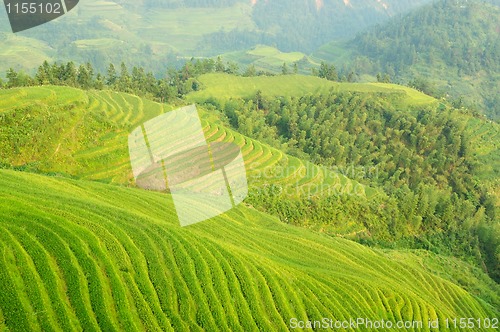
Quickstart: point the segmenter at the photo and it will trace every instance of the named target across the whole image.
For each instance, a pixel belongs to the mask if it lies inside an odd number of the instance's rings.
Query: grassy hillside
[[[319,64],[312,61],[306,54],[299,52],[282,52],[274,47],[262,45],[257,45],[257,46],[249,50],[229,52],[221,55],[221,58],[226,61],[238,64],[240,68],[248,68],[253,66],[257,72],[262,71],[281,74],[282,72],[282,67],[284,63],[287,65],[290,72],[294,72],[294,65],[297,64],[297,71],[301,74],[311,74],[311,68],[317,67]]]
[[[32,71],[44,60],[66,61],[71,60],[79,63],[90,62],[99,70],[104,71],[109,62],[119,63],[125,60],[128,64],[139,65],[159,72],[165,70],[167,65],[175,65],[175,55],[188,57],[206,55],[206,51],[202,41],[203,36],[219,31],[240,28],[251,30],[255,27],[251,17],[252,8],[250,4],[241,2],[231,6],[208,8],[183,7],[179,8],[151,8],[139,2],[126,4],[120,1],[109,1],[91,0],[80,3],[73,11],[50,23],[22,33],[22,36],[13,36],[6,20],[0,26],[0,72],[2,76],[9,67]],[[7,17],[3,5],[0,9],[0,15]],[[167,53],[173,56],[168,58]],[[31,52],[25,52],[29,48]]]
[[[0,154],[0,164],[36,172],[62,174],[73,177],[126,185],[133,185],[133,177],[128,155],[128,133],[141,123],[165,112],[171,110],[173,106],[155,103],[137,96],[109,91],[85,91],[65,87],[47,86],[40,87],[0,90]],[[278,150],[239,134],[225,127],[216,114],[200,110],[202,123],[208,142],[222,141],[235,143],[242,148],[251,188],[259,188],[264,184],[281,184],[288,189],[291,195],[306,191],[315,195],[332,188],[340,190],[356,190],[357,194],[370,197],[378,192],[349,179],[343,175],[287,155]]]
[[[275,219],[243,206],[212,220],[184,229],[177,225],[174,209],[168,195],[86,181],[43,176],[3,170],[0,174],[0,249],[2,253],[0,279],[2,290],[0,298],[0,329],[15,331],[59,330],[196,330],[287,330],[291,318],[313,320],[328,317],[341,320],[357,317],[391,320],[422,320],[467,317],[483,318],[498,315],[494,308],[447,281],[433,276],[417,265],[387,258],[366,248],[348,241],[326,237],[282,224]]]
[[[7,69],[11,67],[14,68],[31,69],[38,65],[45,60],[50,61],[52,54],[50,46],[43,42],[20,36],[0,32],[0,56],[1,62],[0,71],[0,76],[3,77]]]
[[[323,93],[332,89],[335,91],[341,91],[392,94],[399,95],[404,103],[408,105],[426,105],[436,103],[435,99],[420,92],[400,85],[379,83],[340,83],[330,81],[316,77],[299,75],[261,76],[255,77],[241,77],[224,74],[215,73],[203,75],[198,79],[202,85],[202,89],[188,95],[188,100],[199,102],[214,97],[218,99],[243,98],[249,98],[253,96],[260,90],[264,96],[299,96],[316,93]]]
[[[427,320],[461,317],[485,318],[498,316],[499,290],[486,275],[465,263],[440,256],[394,251],[373,251],[356,243],[284,224],[274,217],[256,210],[247,203],[217,218],[186,228],[179,228],[171,197],[167,194],[144,191],[134,188],[127,148],[127,133],[141,123],[174,108],[131,95],[109,91],[85,91],[64,87],[46,86],[0,90],[0,169],[0,219],[0,288],[0,331],[63,330],[227,330],[240,331],[287,330],[291,319],[312,320],[330,317],[336,320],[363,317],[373,320]],[[341,174],[298,159],[226,128],[217,111],[200,109],[202,123],[207,140],[233,142],[242,148],[252,191],[275,184],[293,193],[305,191],[319,195],[333,187],[349,191],[356,187],[357,199],[368,200],[381,194],[378,190],[363,186]],[[398,86],[358,85],[360,89],[390,93]],[[328,81],[307,77],[319,88]],[[289,76],[300,84],[308,82],[302,76]],[[291,93],[303,93],[298,83]]]

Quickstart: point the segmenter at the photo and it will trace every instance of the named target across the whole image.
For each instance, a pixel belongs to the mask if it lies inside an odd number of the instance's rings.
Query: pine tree
[[[86,66],[84,65],[80,65],[78,69],[77,80],[78,86],[83,89],[87,89],[91,88],[92,83],[91,80],[91,76]]]
[[[115,85],[118,79],[115,67],[111,62],[107,70],[106,85],[110,86],[111,87]]]
[[[47,61],[43,61],[45,62],[40,66],[39,66],[35,75],[35,80],[36,84],[43,85],[51,84],[50,73],[50,68],[48,65]],[[46,69],[48,68],[49,70]]]
[[[130,92],[132,87],[131,80],[127,67],[123,61],[120,66],[120,76],[118,80],[118,90],[126,92]]]
[[[256,70],[255,66],[253,64],[248,67],[243,75],[249,77],[256,76],[257,73]]]
[[[7,72],[6,76],[7,80],[7,87],[9,87],[10,88],[19,86],[19,84],[18,73],[11,67],[10,67]]]
[[[284,62],[281,69],[282,75],[288,75],[289,73],[288,67],[286,63]]]
[[[338,81],[338,74],[336,69],[334,65],[328,65],[327,63],[323,62],[320,64],[320,68],[318,74],[319,77],[324,78],[331,81]]]
[[[77,78],[77,69],[74,63],[70,61],[66,65],[64,71],[64,83],[70,86],[76,86]]]
[[[215,67],[215,71],[218,72],[225,72],[225,67],[220,56],[218,56],[216,62]]]
[[[105,77],[99,73],[98,73],[96,77],[96,79],[94,83],[94,88],[100,90],[102,90],[104,88],[105,82]]]
[[[228,62],[227,67],[225,71],[225,72],[229,74],[233,74],[237,75],[239,70],[238,64],[234,62]]]

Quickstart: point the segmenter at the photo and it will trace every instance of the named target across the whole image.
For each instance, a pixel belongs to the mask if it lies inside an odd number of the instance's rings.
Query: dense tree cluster
[[[73,61],[61,64],[57,63],[49,64],[46,60],[37,70],[35,75],[31,76],[23,72],[18,72],[11,68],[6,72],[6,82],[0,81],[0,87],[10,88],[17,87],[43,85],[62,85],[84,89],[97,89],[110,88],[118,91],[125,92],[147,97],[161,102],[172,101],[192,91],[199,89],[200,85],[196,78],[200,75],[212,72],[223,72],[233,74],[237,74],[239,70],[238,66],[230,62],[224,64],[220,57],[216,59],[188,60],[181,69],[169,68],[164,79],[157,79],[152,72],[147,72],[141,67],[134,66],[131,70],[122,62],[118,68],[113,64],[109,64],[105,75],[97,72],[89,62],[78,66]]]
[[[417,11],[404,19],[393,21],[382,29],[373,29],[368,33],[360,35],[356,40],[357,47],[361,53],[375,59],[379,59],[382,69],[401,71],[406,67],[419,63],[435,64],[441,60],[451,67],[456,67],[460,74],[475,74],[482,70],[491,73],[500,71],[500,41],[497,33],[494,33],[497,28],[499,10],[489,13],[484,9],[480,7],[485,5],[474,1],[466,2],[448,0],[435,3],[431,9],[427,8]],[[485,13],[489,17],[484,17]]]
[[[499,277],[498,260],[495,251],[500,249],[500,238],[495,230],[497,217],[494,198],[475,179],[478,163],[472,153],[471,140],[464,121],[453,108],[443,107],[438,110],[431,108],[411,112],[398,110],[394,105],[398,104],[396,95],[390,98],[374,95],[332,91],[328,94],[306,96],[299,98],[277,98],[267,99],[259,92],[250,100],[233,100],[225,103],[224,110],[230,123],[240,132],[285,150],[290,153],[326,166],[347,168],[351,165],[377,170],[376,176],[357,179],[365,184],[382,189],[388,197],[373,199],[362,204],[351,197],[329,197],[313,200],[308,197],[294,201],[281,197],[278,191],[270,191],[257,197],[255,205],[264,204],[266,210],[271,210],[292,223],[329,223],[333,220],[345,222],[354,220],[368,229],[370,236],[359,235],[358,240],[385,243],[401,241],[412,247],[422,247],[475,259],[479,263],[486,257],[493,260],[488,263],[491,275]]]
[[[391,105],[391,101],[367,94],[330,92],[330,94],[268,100],[259,93],[251,100],[235,105],[236,101],[226,103],[226,113],[243,133],[265,140],[273,139],[287,144],[289,151],[296,153],[305,152],[312,160],[325,165],[348,165],[352,163],[365,166],[384,165],[379,176],[379,180],[405,184],[413,188],[423,180],[432,185],[448,185],[454,173],[460,174],[461,182],[457,179],[455,185],[457,193],[465,195],[473,186],[469,173],[474,166],[468,155],[470,150],[465,124],[454,118],[454,110],[421,110],[415,115],[405,112],[399,112]],[[267,128],[273,128],[275,134],[271,135]]]

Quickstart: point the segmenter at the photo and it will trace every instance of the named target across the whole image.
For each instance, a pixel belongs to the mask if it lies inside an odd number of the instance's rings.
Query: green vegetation
[[[270,33],[274,36],[268,44],[275,44],[280,49],[286,51],[294,51],[311,52],[323,44],[334,39],[352,37],[357,33],[370,26],[385,21],[391,16],[406,12],[430,1],[424,0],[411,1],[405,0],[376,2],[368,0],[362,0],[355,2],[331,1],[314,1],[290,0],[285,3],[269,1],[258,1],[253,10],[253,19],[259,29]],[[269,36],[263,36],[264,41]]]
[[[0,281],[2,288],[0,307],[2,314],[1,328],[13,331],[46,329],[85,330],[206,330],[229,329],[235,331],[287,329],[291,317],[314,320],[329,317],[341,320],[362,315],[372,319],[399,320],[423,320],[460,316],[481,318],[498,316],[496,309],[448,281],[434,276],[411,261],[393,260],[349,241],[331,238],[282,224],[277,220],[243,206],[207,222],[181,229],[177,224],[172,203],[167,195],[79,180],[56,178],[3,170],[0,174],[0,229],[0,245],[2,253]]]
[[[254,202],[291,223],[320,229],[333,234],[343,234],[364,243],[379,245],[429,249],[439,253],[451,254],[474,262],[479,266],[486,264],[490,275],[498,280],[499,276],[498,198],[498,178],[493,170],[498,168],[498,141],[492,133],[498,132],[499,126],[447,106],[414,90],[384,83],[336,83],[311,77],[294,76],[256,77],[245,78],[218,74],[208,74],[198,78],[206,89],[188,95],[191,99],[223,110],[230,124],[241,133],[272,145],[298,157],[332,168],[350,170],[353,178],[386,193],[365,201],[326,195],[311,201],[307,193],[293,201],[282,196],[279,188],[272,187],[258,195]],[[485,159],[494,162],[490,169],[479,166]],[[310,89],[308,94],[305,82],[322,83]],[[471,124],[484,126],[484,136]]]
[[[395,19],[383,26],[371,29],[349,42],[340,43],[335,41],[320,48],[313,58],[331,61],[339,66],[347,66],[357,74],[370,74],[374,76],[381,72],[386,73],[395,81],[411,85],[428,94],[452,100],[457,107],[467,106],[482,112],[497,121],[500,117],[499,100],[500,82],[500,43],[498,39],[500,15],[500,1],[448,1],[442,0],[421,8],[404,17]]]
[[[341,83],[329,81],[316,77],[297,75],[263,76],[253,77],[239,77],[232,75],[215,73],[199,76],[198,80],[203,88],[198,91],[193,92],[188,95],[188,100],[199,102],[204,101],[212,97],[222,100],[227,100],[233,98],[251,98],[259,91],[265,96],[282,96],[289,97],[293,96],[298,97],[307,94],[313,94],[326,93],[331,90],[341,92],[351,91],[356,92],[391,94],[401,96],[401,100],[408,104],[413,105],[417,104],[424,105],[435,103],[435,99],[420,92],[413,89],[393,84],[371,83]]]
[[[0,33],[0,70],[6,69],[0,81],[0,331],[269,331],[290,329],[291,319],[318,320],[327,317],[340,321],[358,317],[379,321],[423,321],[423,326],[405,330],[430,331],[428,320],[465,317],[499,319],[500,300],[500,125],[479,114],[483,111],[496,120],[500,99],[499,2],[441,0],[346,42],[358,30],[430,0],[339,1],[147,0],[136,2],[89,0],[64,17],[23,33],[23,37]],[[232,142],[242,149],[250,193],[243,203],[226,213],[190,227],[180,228],[170,192],[143,191],[136,186],[129,159],[128,134],[144,122],[188,103],[196,103],[207,142]],[[332,39],[312,55],[305,54]],[[51,57],[70,62],[49,63]],[[220,54],[217,58],[191,58]],[[390,83],[403,81],[408,87]]]
[[[10,67],[18,69],[28,69],[30,70],[46,60],[50,61],[52,56],[50,48],[45,42],[35,40],[24,37],[14,35],[0,32],[0,56],[2,73],[6,71]]]
[[[249,50],[224,53],[221,57],[228,62],[237,63],[240,68],[247,68],[247,72],[249,72],[253,69],[256,73],[260,72],[281,73],[284,62],[289,68],[290,72],[293,73],[296,67],[297,72],[301,74],[311,74],[311,69],[317,66],[317,64],[311,61],[306,54],[299,52],[292,52],[288,53],[282,52],[273,47],[262,45],[257,45],[257,46]],[[255,75],[247,75],[251,77]]]
[[[386,21],[391,15],[407,11],[431,0],[384,0],[390,5],[387,12],[380,3],[363,0],[352,6],[346,6],[341,2],[326,2],[320,10],[316,8],[313,1],[295,0],[284,8],[281,2],[261,0],[253,7],[250,0],[218,1],[156,1],[88,0],[80,3],[76,9],[56,20],[23,33],[23,37],[13,37],[7,20],[0,21],[0,72],[5,72],[9,67],[30,72],[43,60],[72,61],[78,64],[89,62],[103,74],[107,64],[124,62],[131,66],[138,66],[162,74],[168,66],[182,65],[178,59],[188,59],[192,57],[211,56],[251,49],[260,44],[277,46],[281,51],[309,53],[332,38],[349,37],[374,23]],[[267,70],[270,63],[267,59],[260,64]],[[108,44],[104,40],[120,41]],[[290,15],[282,15],[287,10]]]
[[[404,262],[413,266],[423,268],[427,271],[436,275],[444,279],[456,282],[467,290],[472,294],[484,299],[496,307],[500,307],[500,285],[490,279],[477,267],[471,266],[456,258],[448,256],[437,255],[425,250],[413,250],[409,251],[401,250],[381,250],[380,252],[392,260],[397,261]]]
[[[19,88],[0,91],[0,159],[4,165],[32,172],[57,174],[124,185],[131,185],[133,180],[131,168],[128,158],[127,140],[129,131],[145,121],[172,109],[172,105],[158,104],[137,96],[109,91],[84,91],[66,87],[47,86],[31,88]],[[247,167],[251,188],[258,189],[265,185],[283,183],[287,186],[290,195],[306,190],[317,195],[333,186],[340,185],[356,188],[359,195],[373,195],[377,193],[354,181],[349,180],[346,176],[287,155],[280,151],[244,136],[225,127],[216,114],[210,113],[201,109],[201,115],[205,134],[209,142],[225,141],[233,142],[241,147]],[[271,169],[281,168],[282,173],[271,173]]]
[[[498,126],[452,108],[412,89],[384,83],[365,84],[332,82],[325,79],[296,75],[244,77],[229,76],[220,61],[192,61],[160,81],[138,68],[109,68],[107,76],[96,76],[91,65],[42,64],[34,77],[10,74],[6,85],[51,83],[81,86],[88,90],[49,85],[0,89],[0,249],[4,254],[1,263],[0,329],[19,330],[124,330],[162,329],[173,330],[267,330],[286,329],[292,316],[306,320],[330,317],[343,320],[362,314],[371,319],[420,320],[462,316],[498,317],[499,289],[486,273],[497,279],[500,238],[494,196],[498,156]],[[244,204],[224,215],[188,228],[179,228],[170,195],[136,189],[128,158],[127,135],[136,126],[181,104],[185,98],[203,103],[199,113],[208,142],[235,142],[243,152],[251,192]],[[390,250],[370,249],[347,239]],[[155,103],[146,98],[169,100],[172,104]],[[111,89],[140,93],[141,97]],[[401,248],[427,249],[409,252]]]
[[[253,30],[255,26],[251,16],[252,8],[247,1],[238,1],[231,3],[213,3],[209,6],[200,7],[196,5],[177,6],[172,3],[136,2],[125,4],[120,1],[109,1],[91,0],[79,4],[77,9],[58,20],[23,33],[24,38],[11,36],[10,28],[6,25],[4,30],[0,30],[0,51],[0,70],[4,73],[9,67],[30,72],[43,60],[72,61],[79,64],[89,62],[101,73],[105,71],[107,64],[124,62],[134,66],[140,66],[158,73],[165,72],[168,66],[182,65],[183,59],[195,56],[217,55],[205,44],[204,37],[220,31],[226,31],[237,29]]]
[[[112,64],[106,77],[95,75],[90,64],[77,68],[71,63],[62,65],[43,63],[34,78],[20,77],[12,70],[8,73],[7,86],[41,83],[66,84],[89,88],[110,88],[175,102],[187,94],[188,100],[206,104],[208,108],[219,112],[220,119],[211,118],[218,127],[209,126],[212,140],[236,140],[235,136],[217,128],[228,124],[243,134],[281,149],[262,155],[263,161],[257,159],[251,166],[256,175],[251,184],[252,194],[249,200],[256,207],[279,216],[283,221],[346,236],[366,244],[430,249],[436,252],[456,255],[480,265],[485,264],[490,275],[495,278],[499,276],[497,250],[500,246],[496,221],[498,197],[495,193],[498,186],[495,163],[498,159],[498,145],[479,135],[481,149],[473,149],[473,117],[452,109],[413,89],[385,83],[339,83],[315,77],[295,75],[240,77],[226,74],[233,71],[219,60],[189,61],[179,71],[169,71],[167,79],[157,80],[141,68],[133,67],[132,74],[123,63],[119,75]],[[33,107],[12,111],[27,120],[22,128],[11,123],[18,121],[5,117],[5,151],[14,150],[15,156],[5,155],[5,164],[35,171],[63,172],[70,175],[121,183],[131,183],[131,173],[122,171],[129,168],[125,145],[127,132],[141,121],[162,113],[164,108],[153,107],[154,113],[144,114],[144,102],[133,97],[118,102],[109,90],[89,95],[80,105],[94,111],[86,114],[83,124],[76,111],[67,115],[67,107],[59,108],[56,117],[49,108],[54,99],[46,88],[38,88],[27,99],[47,100],[47,110],[38,106],[35,117]],[[60,138],[56,141],[34,146],[21,153],[20,148],[31,141],[42,142],[49,123],[59,123],[54,137]],[[335,68],[322,63],[318,75],[332,79],[337,79]],[[73,145],[57,159],[64,140],[72,140]],[[494,161],[489,170],[479,167],[480,161]],[[79,128],[69,127],[72,133],[63,135],[67,123]],[[265,169],[278,164],[278,171],[268,173]],[[256,144],[238,138],[240,146]],[[295,155],[298,159],[284,158],[283,152]],[[7,98],[9,105],[16,102],[16,95]],[[35,156],[44,156],[35,163],[28,163]],[[321,169],[301,159],[324,165]],[[493,126],[485,134],[499,129]],[[361,175],[356,174],[355,168],[362,169]],[[94,133],[94,140],[89,140],[89,133]],[[350,181],[345,176],[351,168]],[[437,140],[427,138],[441,134]]]
[[[337,41],[332,41],[323,45],[313,52],[310,56],[313,60],[317,62],[326,61],[330,63],[334,63],[339,65],[349,63],[354,57],[352,49],[349,42]]]
[[[199,8],[188,7],[186,8],[163,8],[153,7],[149,8],[142,14],[148,18],[139,25],[138,30],[141,37],[156,43],[165,43],[166,40],[169,47],[177,53],[186,55],[193,54],[200,48],[203,36],[208,34],[215,33],[222,29],[226,30],[239,29],[253,29],[255,26],[251,19],[251,8],[250,4],[237,3],[229,7]],[[203,47],[200,53],[206,52]],[[165,38],[166,33],[170,38]]]

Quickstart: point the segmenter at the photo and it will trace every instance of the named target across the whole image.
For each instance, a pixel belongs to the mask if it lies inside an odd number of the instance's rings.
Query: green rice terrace
[[[178,107],[154,102],[132,95],[108,91],[85,91],[65,87],[46,86],[0,90],[0,281],[0,331],[289,331],[291,320],[312,321],[328,318],[338,321],[360,318],[372,320],[424,322],[404,330],[413,331],[431,331],[427,322],[439,319],[444,332],[444,320],[463,317],[482,319],[498,317],[498,285],[484,279],[484,273],[441,256],[429,256],[422,252],[374,250],[351,241],[283,223],[278,219],[245,203],[218,217],[184,228],[179,226],[171,195],[164,193],[142,190],[135,187],[128,154],[127,139],[129,132],[147,120]],[[359,183],[343,175],[291,156],[227,128],[215,113],[201,108],[200,113],[208,142],[235,142],[243,152],[251,191],[274,183],[290,189],[290,197],[299,189],[320,195],[326,190],[353,191],[363,200],[383,194],[378,190]],[[466,290],[455,281],[461,278],[480,288]],[[363,89],[394,89],[390,86],[367,85]],[[374,330],[360,326],[361,331]]]
[[[132,95],[107,91],[95,91],[85,92],[81,90],[54,86],[50,87],[23,88],[0,91],[0,138],[0,159],[3,163],[29,170],[34,170],[46,173],[58,173],[85,179],[124,185],[132,185],[133,177],[129,159],[127,142],[129,131],[146,121],[167,111],[172,110],[172,106],[157,103]],[[361,195],[376,195],[375,190],[361,185],[339,173],[332,173],[326,169],[287,155],[277,150],[246,137],[221,125],[213,115],[202,111],[203,125],[206,137],[209,142],[235,142],[242,150],[250,181],[250,186],[257,187],[263,184],[263,181],[283,184],[297,191],[304,190],[315,192],[335,186],[342,190],[354,190]],[[278,166],[283,171],[278,174],[274,170]]]

